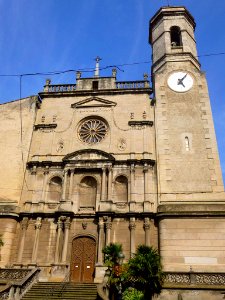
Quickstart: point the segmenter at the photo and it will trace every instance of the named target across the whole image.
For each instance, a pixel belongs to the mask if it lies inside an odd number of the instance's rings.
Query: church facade
[[[200,293],[196,299],[206,299],[199,291],[207,285],[209,290],[214,290],[213,286],[225,287],[225,277],[223,273],[225,264],[225,196],[205,74],[201,71],[198,59],[194,34],[195,21],[185,7],[162,7],[150,21],[149,41],[153,49],[152,76],[152,89],[146,74],[141,81],[118,81],[115,68],[110,77],[100,77],[98,58],[95,75],[91,78],[85,78],[77,71],[75,84],[53,85],[49,79],[39,95],[0,105],[1,139],[2,143],[0,157],[1,164],[0,231],[4,244],[0,251],[0,266],[18,268],[41,267],[40,280],[59,281],[66,278],[74,282],[102,282],[105,272],[102,248],[112,242],[121,243],[127,261],[139,244],[145,244],[159,249],[167,279],[167,288],[162,295],[162,299],[177,299],[179,285],[195,284],[195,289]],[[195,272],[202,282],[187,282]],[[216,293],[208,299],[220,299]]]

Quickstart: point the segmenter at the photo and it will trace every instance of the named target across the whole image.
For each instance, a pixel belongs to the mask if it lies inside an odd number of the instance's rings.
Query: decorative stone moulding
[[[53,123],[49,124],[38,124],[34,125],[34,130],[43,129],[55,129],[57,126],[57,124]]]
[[[142,121],[128,121],[128,125],[131,126],[153,126],[153,121],[148,121],[144,120]]]
[[[122,209],[124,209],[129,205],[125,202],[117,202],[116,205],[117,208]]]

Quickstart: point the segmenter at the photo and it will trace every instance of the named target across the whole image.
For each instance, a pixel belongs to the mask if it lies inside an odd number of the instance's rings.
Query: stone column
[[[38,247],[39,243],[39,238],[41,226],[42,225],[41,222],[42,221],[41,217],[38,217],[35,223],[35,238],[33,247],[32,256],[32,264],[35,264],[37,260]]]
[[[102,180],[101,195],[101,201],[105,201],[106,199],[106,168],[103,168],[102,171]]]
[[[67,218],[66,219],[64,223],[64,240],[63,244],[62,257],[62,263],[66,263],[67,254],[68,244],[69,237],[69,233],[71,222],[69,217]]]
[[[136,251],[135,244],[135,230],[136,226],[135,221],[135,217],[131,217],[130,220],[129,226],[130,232],[130,254],[131,258],[132,256]]]
[[[111,219],[112,218],[108,217],[106,223],[105,222],[106,230],[106,246],[108,246],[110,244],[111,240],[111,234],[112,224]]]
[[[144,200],[145,202],[149,200],[149,184],[148,171],[149,170],[147,164],[145,164],[143,168],[144,176]]]
[[[108,169],[108,198],[106,199],[111,200],[112,200],[112,168],[111,165]]]
[[[31,185],[32,187],[32,192],[33,190],[32,195],[32,199],[30,200],[37,200],[36,197],[36,192],[37,194],[36,189],[36,181],[37,167],[35,166],[34,165],[31,171],[32,181]]]
[[[55,257],[55,264],[59,263],[59,256],[60,248],[59,250],[60,245],[60,241],[62,233],[63,225],[63,221],[62,223],[61,216],[58,220],[57,225],[57,238],[56,242]]]
[[[133,202],[135,201],[135,193],[134,195],[135,191],[134,187],[135,183],[135,166],[136,165],[132,164],[130,170],[130,201]]]
[[[72,201],[73,195],[72,196],[73,188],[74,174],[75,170],[71,170],[70,176],[69,191],[69,200]]]
[[[104,246],[103,243],[104,226],[104,222],[102,218],[99,219],[98,228],[98,263],[99,265],[103,265],[103,255],[102,250]]]
[[[47,192],[46,194],[47,188],[47,176],[49,172],[49,167],[47,166],[46,166],[43,175],[44,173],[43,178],[43,182],[42,193],[41,200],[44,201],[46,200],[46,196]]]
[[[146,246],[150,246],[150,220],[147,216],[145,219],[144,217],[144,222],[145,238],[145,244]]]
[[[21,222],[21,233],[19,246],[17,259],[17,263],[20,264],[22,263],[22,259],[24,247],[26,231],[28,226],[28,218],[26,217],[25,216]]]
[[[66,199],[66,194],[67,182],[68,170],[64,170],[64,174],[63,187],[62,196],[62,200],[65,201],[66,200],[65,197]]]

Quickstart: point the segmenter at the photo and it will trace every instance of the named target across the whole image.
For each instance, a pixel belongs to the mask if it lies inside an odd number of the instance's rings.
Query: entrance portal
[[[95,257],[96,247],[96,243],[94,239],[89,237],[78,237],[73,240],[72,244],[71,265],[71,281],[76,282],[93,282],[94,276]]]

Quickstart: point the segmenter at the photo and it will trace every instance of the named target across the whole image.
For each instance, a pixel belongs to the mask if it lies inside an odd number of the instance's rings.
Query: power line
[[[15,74],[0,74],[0,77],[17,77],[24,76],[22,77],[29,76],[51,76],[74,72],[80,72],[87,73],[91,73],[95,71],[95,70],[94,66],[93,68],[88,68],[82,69],[82,68],[63,70],[52,71],[40,72],[29,73]],[[109,65],[102,67],[98,70],[105,70],[111,68],[116,68],[120,71],[124,72],[125,71],[121,69],[121,67],[139,65],[152,63],[152,61],[148,60],[150,61],[143,61],[128,63],[119,64]],[[218,53],[211,53],[207,54],[197,55],[196,58],[207,57],[218,56],[225,55],[225,52],[220,52]]]

